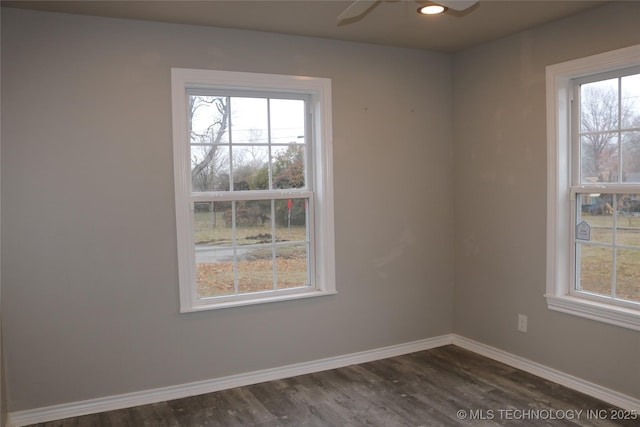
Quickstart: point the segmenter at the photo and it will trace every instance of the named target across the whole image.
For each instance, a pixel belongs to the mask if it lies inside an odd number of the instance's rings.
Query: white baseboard
[[[631,397],[607,388],[540,364],[524,358],[467,338],[453,334],[451,342],[455,345],[529,373],[601,400],[614,406],[631,411],[635,411],[640,415],[640,400]]]
[[[591,396],[618,407],[640,413],[640,401],[612,390],[567,374],[515,355],[455,334],[450,334],[437,337],[371,350],[280,367],[220,378],[89,400],[9,413],[7,427],[16,427],[90,414],[171,400],[269,381],[349,366],[453,344],[484,356],[530,373]]]
[[[214,379],[107,397],[51,406],[24,411],[10,412],[8,419],[8,427],[18,427],[72,417],[160,402],[202,394],[301,375],[349,366],[434,348],[452,343],[452,335],[441,336],[372,350],[269,369],[257,371]]]

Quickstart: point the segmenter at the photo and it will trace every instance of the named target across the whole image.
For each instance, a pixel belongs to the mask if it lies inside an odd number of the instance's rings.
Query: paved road
[[[234,251],[232,247],[224,248],[218,247],[214,248],[205,246],[196,246],[195,253],[196,263],[208,263],[229,261],[233,260]],[[240,247],[236,247],[236,253],[239,260],[243,259],[250,253],[252,249]]]

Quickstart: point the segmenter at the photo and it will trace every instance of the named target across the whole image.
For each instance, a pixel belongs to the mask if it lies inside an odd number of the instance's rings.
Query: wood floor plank
[[[228,414],[242,426],[249,425],[260,425],[277,419],[247,388],[235,388],[221,394],[226,404]]]
[[[318,378],[320,387],[334,390],[334,403],[339,406],[339,411],[348,422],[353,425],[373,425],[377,423],[384,424],[394,420],[400,425],[405,425],[393,408],[393,403],[373,395],[376,391],[382,389],[383,385],[372,386],[365,381],[354,382],[354,366],[341,369],[315,374]]]
[[[299,405],[306,410],[306,415],[301,421],[306,425],[320,426],[335,425],[348,425],[355,426],[354,421],[349,419],[349,411],[345,409],[344,401],[349,398],[339,388],[336,384],[331,383],[322,373],[315,373],[298,377],[295,382],[295,386],[289,397],[295,405]]]
[[[438,348],[352,366],[181,399],[39,424],[31,427],[235,427],[258,427],[305,426],[311,427],[412,426],[480,426],[484,427],[503,426],[588,426],[593,427],[640,426],[640,420],[613,420],[593,415],[607,415],[612,408],[606,403],[501,363],[451,345]]]
[[[283,381],[281,380],[268,383],[264,383],[248,386],[249,391],[261,402],[263,406],[273,414],[275,420],[280,422],[284,425],[294,425],[303,421],[308,414],[306,407],[299,405],[292,399],[292,395],[297,393],[293,386],[293,381]]]

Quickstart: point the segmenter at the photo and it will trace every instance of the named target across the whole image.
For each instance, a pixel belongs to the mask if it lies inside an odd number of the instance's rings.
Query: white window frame
[[[571,186],[572,140],[571,129],[572,118],[571,113],[574,79],[632,67],[640,65],[640,44],[625,48],[548,66],[546,70],[547,122],[547,252],[546,299],[549,309],[635,330],[640,330],[640,310],[589,298],[573,292],[573,251],[572,205],[576,203],[572,198]],[[618,192],[626,192],[629,188],[619,188]]]
[[[181,313],[336,294],[335,277],[332,150],[331,80],[323,78],[211,70],[171,68],[172,90],[174,174],[180,303]],[[312,239],[313,272],[310,286],[274,292],[244,294],[227,297],[197,298],[195,248],[193,241],[191,205],[193,200],[188,129],[188,92],[192,89],[238,90],[280,93],[284,92],[305,95],[310,98],[311,118],[310,175],[307,179],[311,181],[313,211],[310,224]],[[286,193],[300,193],[296,191],[281,190]]]

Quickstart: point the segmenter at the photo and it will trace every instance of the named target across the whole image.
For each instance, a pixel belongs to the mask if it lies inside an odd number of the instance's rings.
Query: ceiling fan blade
[[[360,16],[382,0],[356,0],[346,9],[339,15],[337,19],[339,22],[344,20],[356,18]]]
[[[453,10],[460,11],[464,10],[472,6],[478,2],[478,0],[434,0],[433,2],[435,3]]]

